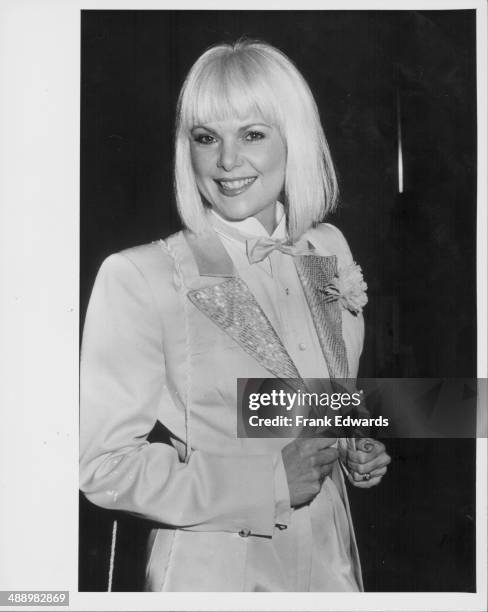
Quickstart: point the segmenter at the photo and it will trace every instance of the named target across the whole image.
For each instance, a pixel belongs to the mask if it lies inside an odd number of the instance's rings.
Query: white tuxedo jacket
[[[152,533],[148,549],[147,588],[151,590],[242,591],[245,576],[252,572],[248,547],[287,537],[275,527],[278,510],[277,479],[285,477],[280,452],[287,440],[236,439],[236,377],[296,377],[300,376],[279,338],[246,285],[237,277],[231,260],[214,231],[203,239],[182,231],[167,240],[131,249],[107,258],[97,276],[86,317],[81,358],[81,488],[90,501],[105,508],[120,510],[156,521],[161,526]],[[338,302],[325,303],[319,289],[343,266],[353,261],[343,235],[333,226],[323,224],[305,234],[318,255],[294,258],[331,377],[356,377],[363,340],[363,318],[340,310]],[[361,588],[360,569],[342,474],[337,464],[332,477],[341,496],[347,516],[351,557],[357,582]],[[268,567],[270,590],[300,590],[301,586],[283,575],[278,567]],[[172,445],[146,442],[147,435],[159,419],[172,433]],[[259,333],[250,336],[249,331],[256,328],[257,317]],[[315,534],[309,533],[312,546]]]

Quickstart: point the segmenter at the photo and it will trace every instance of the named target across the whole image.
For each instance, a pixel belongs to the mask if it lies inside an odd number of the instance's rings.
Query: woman
[[[337,187],[334,170],[314,99],[303,77],[283,53],[264,43],[244,41],[215,47],[204,53],[191,69],[180,94],[176,131],[175,186],[180,215],[187,229],[161,242],[130,249],[107,258],[98,274],[86,318],[81,361],[81,488],[92,503],[145,517],[160,524],[151,533],[147,566],[147,589],[171,591],[354,591],[363,588],[336,439],[236,439],[236,378],[356,377],[363,339],[364,284],[341,232],[320,220],[336,205]],[[348,477],[354,486],[369,487],[379,483],[390,459],[380,443],[371,441],[368,450],[350,447],[347,456]],[[158,420],[171,432],[171,445],[148,443],[146,437]]]

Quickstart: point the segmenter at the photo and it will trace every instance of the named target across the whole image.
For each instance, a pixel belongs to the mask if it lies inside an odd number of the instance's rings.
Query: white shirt
[[[254,217],[235,222],[227,221],[212,211],[210,221],[221,239],[239,275],[246,283],[272,324],[296,366],[301,376],[305,378],[328,378],[329,374],[316,332],[314,323],[293,261],[293,257],[275,249],[263,261],[252,264],[247,260],[246,239],[260,237],[270,237],[263,225]],[[287,239],[286,220],[282,204],[276,203],[276,228],[270,238],[276,239]]]

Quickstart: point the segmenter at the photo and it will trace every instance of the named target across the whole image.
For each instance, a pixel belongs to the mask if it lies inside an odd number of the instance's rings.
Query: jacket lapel
[[[307,255],[295,258],[295,264],[309,306],[321,347],[328,369],[330,378],[348,378],[348,364],[345,344],[342,334],[342,313],[338,301],[325,301],[324,287],[337,274],[337,259],[336,255],[326,256]]]
[[[297,368],[282,343],[271,323],[244,281],[237,276],[231,259],[215,233],[211,232],[201,237],[185,231],[185,237],[197,264],[200,276],[209,277],[209,283],[196,289],[189,290],[187,296],[196,307],[234,340],[249,354],[274,376],[280,378],[300,378]]]

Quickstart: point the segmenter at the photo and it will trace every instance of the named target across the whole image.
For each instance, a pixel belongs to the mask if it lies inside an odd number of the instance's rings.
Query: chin
[[[254,216],[258,213],[254,212],[245,211],[240,213],[238,212],[229,214],[227,218],[230,220],[237,221],[241,221]]]
[[[224,218],[230,221],[241,221],[253,216],[254,216],[260,212],[260,210],[254,210],[247,207],[241,207],[237,206],[235,207],[229,206],[224,209],[222,208],[213,208],[217,213]]]

